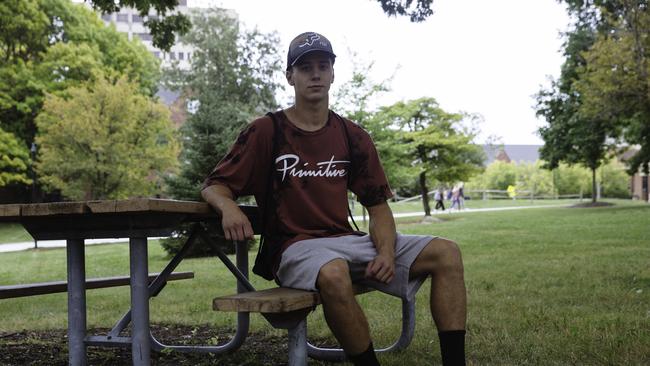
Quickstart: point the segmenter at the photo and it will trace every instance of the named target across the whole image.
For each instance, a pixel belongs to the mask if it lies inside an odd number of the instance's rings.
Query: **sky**
[[[189,0],[188,6],[216,6],[236,11],[241,22],[248,28],[256,27],[263,32],[275,31],[280,35],[283,58],[291,39],[305,31],[314,31],[323,34],[330,40],[337,55],[335,66],[335,84],[350,79],[352,68],[350,49],[355,51],[361,63],[375,62],[370,79],[379,82],[394,75],[390,91],[376,101],[380,106],[422,97],[434,97],[445,111],[475,113],[483,117],[477,142],[496,138],[498,142],[506,144],[544,144],[535,131],[545,122],[535,116],[534,96],[541,88],[550,86],[549,78],[558,78],[563,58],[561,52],[562,39],[559,33],[568,30],[569,19],[563,5],[554,0],[433,0],[434,14],[422,23],[412,23],[405,17],[387,17],[376,0]]]

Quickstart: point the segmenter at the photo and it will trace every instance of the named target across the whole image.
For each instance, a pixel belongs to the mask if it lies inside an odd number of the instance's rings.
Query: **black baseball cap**
[[[322,35],[314,32],[305,32],[294,38],[289,47],[287,59],[287,69],[294,65],[301,57],[310,52],[317,51],[327,52],[331,57],[333,63],[336,56],[333,51],[330,41]]]

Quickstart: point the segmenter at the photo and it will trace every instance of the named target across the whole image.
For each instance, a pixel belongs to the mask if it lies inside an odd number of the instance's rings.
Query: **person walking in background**
[[[460,206],[459,195],[460,191],[458,186],[454,186],[454,187],[451,192],[451,199],[452,203],[450,209],[450,211],[454,209],[454,207],[457,207],[458,210],[460,210]]]
[[[443,194],[440,189],[436,189],[435,193],[434,194],[434,199],[436,202],[435,210],[437,210],[441,208],[444,213],[445,209],[443,198]]]

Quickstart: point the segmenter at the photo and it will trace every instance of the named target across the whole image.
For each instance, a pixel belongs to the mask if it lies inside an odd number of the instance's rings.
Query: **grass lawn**
[[[33,239],[29,233],[19,224],[15,223],[0,223],[0,244],[5,243],[24,242],[33,241]]]
[[[416,234],[432,233],[457,240],[463,251],[469,299],[469,311],[467,348],[469,365],[650,365],[650,205],[619,200],[616,206],[595,208],[547,208],[448,215],[433,223],[421,224],[418,217],[398,220],[398,231]],[[211,298],[231,291],[235,283],[216,259],[189,259],[182,263],[178,270],[195,272],[196,279],[169,283],[166,289],[151,302],[151,322],[212,326],[220,329],[234,327],[234,316],[211,311]],[[0,333],[28,329],[66,329],[66,294],[56,294],[29,298],[0,300],[0,312],[3,316]],[[65,249],[41,250],[0,254],[0,284],[65,279]],[[416,334],[406,353],[379,356],[383,365],[411,365],[440,364],[437,336],[428,312],[428,284],[418,293]],[[400,327],[399,301],[377,292],[358,297],[368,315],[375,345],[382,347],[392,342]],[[127,307],[129,302],[128,287],[88,291],[88,327],[109,326]],[[88,277],[128,274],[128,247],[123,244],[87,246],[86,265]],[[309,317],[309,334],[314,337],[331,337],[321,314],[318,310]],[[150,272],[160,270],[166,261],[165,254],[156,242],[150,244]],[[257,315],[252,315],[251,332],[281,335],[285,332],[272,329]],[[258,288],[271,287],[272,283],[254,278],[253,284]]]

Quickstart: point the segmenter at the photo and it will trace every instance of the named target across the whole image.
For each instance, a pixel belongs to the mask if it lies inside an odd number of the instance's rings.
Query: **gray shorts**
[[[332,260],[340,258],[348,262],[352,281],[401,298],[412,299],[426,277],[409,280],[409,272],[412,264],[421,251],[434,237],[430,236],[410,235],[402,235],[398,233],[396,241],[395,274],[393,280],[388,284],[382,283],[364,278],[366,266],[378,253],[369,235],[360,236],[352,235],[337,237],[310,239],[297,242],[289,246],[283,253],[277,274],[279,280],[282,286],[312,291],[316,291],[316,280],[321,267]]]

